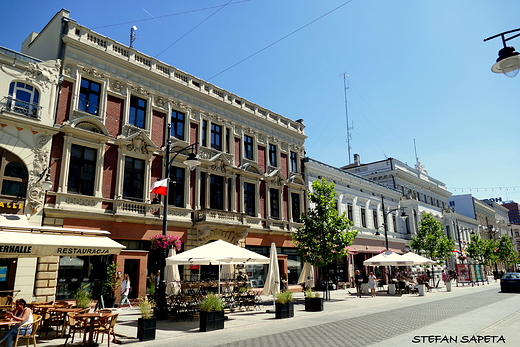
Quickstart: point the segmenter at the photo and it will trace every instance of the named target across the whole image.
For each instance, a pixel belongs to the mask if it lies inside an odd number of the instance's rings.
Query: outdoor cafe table
[[[82,308],[52,308],[54,309],[50,309],[54,312],[60,314],[62,321],[63,319],[63,325],[62,323],[63,329],[62,327],[61,337],[64,337],[65,333],[66,325],[66,319],[67,313],[75,313],[80,311],[84,309]]]
[[[102,318],[109,318],[113,313],[97,312],[78,314],[73,317],[76,319],[86,319],[84,338],[83,336],[83,346],[92,346],[92,341],[94,329],[94,323],[98,320]],[[88,335],[88,344],[87,341],[87,333]]]

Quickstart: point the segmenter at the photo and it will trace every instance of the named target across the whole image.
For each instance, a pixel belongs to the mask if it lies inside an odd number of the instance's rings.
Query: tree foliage
[[[519,259],[518,254],[515,250],[515,248],[511,241],[510,237],[503,235],[497,242],[497,252],[498,260],[508,265],[513,265],[517,263]]]
[[[454,249],[454,244],[452,238],[445,235],[442,223],[435,218],[431,213],[423,213],[416,236],[412,237],[412,241],[410,243],[410,247],[417,253],[427,257],[440,263],[445,261],[450,258]]]
[[[312,191],[308,191],[309,200],[312,205],[302,217],[304,225],[296,230],[292,235],[296,248],[298,254],[303,261],[317,267],[322,267],[333,261],[339,256],[345,255],[349,252],[346,247],[350,246],[359,231],[352,229],[353,223],[346,217],[346,213],[339,214],[336,205],[336,200],[335,183],[328,183],[326,179],[321,179],[312,182]]]

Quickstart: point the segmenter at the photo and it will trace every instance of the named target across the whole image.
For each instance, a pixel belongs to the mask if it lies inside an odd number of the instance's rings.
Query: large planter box
[[[315,312],[324,310],[324,299],[320,297],[321,298],[305,298],[305,311],[310,311]]]
[[[217,311],[209,312],[201,311],[199,317],[199,331],[203,332],[216,330],[224,328],[224,322],[225,320],[224,311]]]
[[[279,303],[275,303],[275,318],[278,319],[289,318],[294,317],[294,302],[284,303],[286,304]]]
[[[152,318],[138,318],[137,326],[138,328],[137,333],[137,337],[139,341],[143,341],[154,340],[156,335],[156,318],[154,317]]]

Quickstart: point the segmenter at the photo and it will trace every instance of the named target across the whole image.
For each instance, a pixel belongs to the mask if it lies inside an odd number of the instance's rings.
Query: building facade
[[[147,55],[99,34],[69,18],[69,11],[63,10],[54,16],[41,32],[31,34],[23,45],[23,52],[39,57],[61,59],[62,82],[60,87],[51,153],[53,164],[50,170],[53,187],[47,194],[43,224],[64,227],[84,227],[109,230],[112,238],[128,247],[114,258],[121,273],[128,273],[134,288],[133,296],[145,294],[147,287],[147,278],[154,267],[149,251],[150,237],[162,234],[163,208],[153,202],[158,197],[149,193],[151,184],[165,175],[165,164],[169,165],[171,184],[167,211],[168,219],[166,234],[181,238],[185,250],[220,239],[266,254],[272,241],[279,249],[283,272],[288,270],[290,260],[296,261],[290,234],[299,224],[299,217],[304,208],[304,191],[306,187],[302,175],[305,134],[303,121],[293,121]],[[183,163],[190,151],[181,150],[192,145],[201,163],[193,172]],[[185,267],[184,276],[202,276],[213,269]],[[81,270],[70,277],[60,268],[58,276],[65,289]],[[263,269],[251,269],[252,279],[261,281]],[[166,146],[170,142],[172,156],[165,159]]]
[[[26,224],[35,227],[41,225],[46,184],[44,184],[49,167],[53,165],[50,159],[51,139],[58,132],[53,128],[60,66],[60,60],[42,60],[4,48],[0,47],[0,185],[0,213],[6,217],[0,218],[1,230],[9,229],[9,216],[15,215],[24,220]],[[35,258],[21,258],[6,251],[0,253],[0,267],[3,275],[0,281],[0,291],[17,290],[19,296],[28,299],[41,296],[45,297],[56,283],[56,278],[46,270],[57,266],[53,257]],[[35,281],[36,270],[40,269],[40,277]],[[5,237],[2,243],[5,247]]]

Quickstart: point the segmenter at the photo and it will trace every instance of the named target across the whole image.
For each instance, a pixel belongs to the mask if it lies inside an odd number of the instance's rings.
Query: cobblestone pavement
[[[309,327],[291,330],[280,333],[241,340],[239,343],[235,342],[217,345],[220,347],[235,346],[247,347],[266,346],[304,347],[329,346],[366,346],[387,340],[391,338],[429,325],[447,319],[463,315],[487,305],[492,305],[509,297],[493,288],[488,290],[472,294],[425,303],[369,314],[347,319],[341,319],[335,322],[330,322]]]

